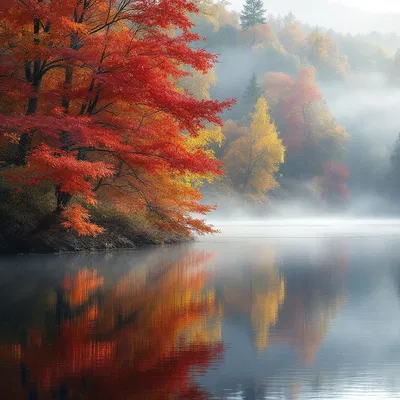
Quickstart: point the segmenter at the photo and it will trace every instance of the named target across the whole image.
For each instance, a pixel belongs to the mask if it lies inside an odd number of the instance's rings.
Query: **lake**
[[[4,399],[329,399],[400,399],[400,233],[394,224],[376,226],[370,222],[341,230],[324,227],[284,226],[224,226],[222,235],[199,239],[196,243],[108,253],[14,256],[0,257],[0,396]]]

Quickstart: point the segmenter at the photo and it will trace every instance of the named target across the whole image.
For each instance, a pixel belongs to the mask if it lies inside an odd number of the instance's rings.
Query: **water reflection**
[[[190,377],[192,369],[203,370],[222,354],[220,322],[221,313],[216,304],[213,290],[206,287],[209,274],[204,268],[212,255],[203,252],[187,251],[177,257],[163,257],[151,256],[144,265],[137,266],[111,284],[107,284],[97,270],[85,268],[72,273],[68,272],[62,282],[54,290],[56,296],[49,296],[47,307],[54,315],[54,324],[48,324],[42,329],[27,327],[25,340],[2,345],[1,358],[10,374],[6,381],[2,376],[3,393],[7,398],[118,399],[127,398],[160,399],[176,393],[181,398],[192,398],[206,396]]]
[[[345,302],[344,280],[347,267],[347,246],[343,241],[328,243],[328,247],[324,249],[325,255],[319,258],[306,261],[307,271],[300,276],[296,273],[288,274],[287,279],[288,295],[280,314],[278,322],[272,336],[272,342],[277,343],[287,344],[296,350],[298,355],[305,364],[313,364],[317,352],[329,330],[330,326],[335,320],[338,312]]]
[[[313,368],[317,354],[338,314],[346,301],[346,275],[348,267],[348,246],[346,241],[336,239],[317,243],[303,243],[303,247],[298,248],[299,243],[292,243],[294,247],[285,246],[278,242],[271,243],[259,242],[235,249],[229,244],[220,245],[221,253],[218,260],[230,259],[229,267],[223,268],[216,266],[216,285],[219,298],[224,310],[223,338],[228,349],[223,363],[219,370],[220,375],[209,374],[204,381],[212,387],[212,391],[219,398],[256,399],[271,398],[296,398],[302,391],[305,372]]]
[[[278,313],[285,299],[285,281],[275,266],[274,254],[272,250],[264,248],[254,259],[248,259],[249,265],[247,263],[244,268],[236,269],[235,274],[231,273],[227,276],[221,277],[223,289],[223,297],[222,301],[225,309],[225,315],[228,319],[236,314],[250,319],[252,328],[253,342],[258,351],[262,351],[269,346],[270,329],[274,326],[278,318]]]
[[[329,239],[257,240],[243,242],[205,243],[127,253],[10,258],[0,260],[0,394],[7,399],[244,399],[379,398],[397,398],[400,391],[400,364],[399,241],[395,240],[333,238]]]

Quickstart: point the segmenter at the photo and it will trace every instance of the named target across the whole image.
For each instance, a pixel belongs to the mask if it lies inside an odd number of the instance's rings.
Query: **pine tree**
[[[390,190],[393,194],[397,196],[400,192],[400,138],[400,134],[399,134],[390,158],[391,164],[390,179],[389,181],[391,186]]]
[[[263,24],[267,22],[264,15],[266,11],[263,7],[263,0],[247,0],[244,6],[240,16],[241,24],[244,29],[247,29],[254,26],[258,24]]]
[[[262,88],[260,86],[257,77],[255,73],[254,72],[245,91],[243,98],[244,103],[245,103],[253,108],[255,104],[256,104],[258,100],[263,94]]]

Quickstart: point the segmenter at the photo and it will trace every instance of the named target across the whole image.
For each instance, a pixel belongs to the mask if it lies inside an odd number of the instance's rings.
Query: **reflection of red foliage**
[[[86,393],[87,399],[125,399],[129,398],[140,399],[168,399],[174,394],[179,394],[179,398],[196,399],[204,399],[208,398],[206,393],[204,393],[195,385],[189,380],[190,372],[194,367],[197,371],[205,369],[209,366],[210,360],[217,358],[222,354],[222,344],[215,345],[192,345],[175,352],[162,360],[150,369],[142,370],[138,370],[134,363],[122,365],[116,368],[104,369],[101,375],[93,375],[88,377],[87,382],[87,387],[90,388]]]
[[[67,275],[63,283],[63,288],[67,296],[69,304],[73,307],[79,306],[86,302],[91,294],[103,284],[103,278],[97,276],[97,270],[91,271],[86,268],[80,270],[74,278],[69,275]]]
[[[307,313],[302,298],[296,297],[288,297],[286,299],[284,308],[279,319],[276,332],[273,333],[271,340],[274,343],[286,344],[296,349],[301,360],[303,360],[306,364],[310,364],[314,361],[317,351],[323,342],[325,333],[320,325],[307,322]]]
[[[330,161],[323,163],[322,168],[323,172],[321,176],[317,178],[317,182],[321,189],[322,197],[328,201],[337,201],[346,203],[348,200],[349,194],[347,186],[347,180],[349,179],[350,175],[349,169],[344,165],[338,162]]]
[[[347,243],[340,241],[333,241],[328,246],[322,262],[309,278],[306,285],[300,286],[295,294],[291,293],[286,297],[284,305],[279,314],[279,318],[271,338],[271,342],[289,345],[295,349],[300,359],[306,364],[313,364],[318,350],[322,344],[338,312],[345,300],[344,291],[344,280],[348,265],[348,250]]]
[[[103,284],[103,278],[94,270],[82,269],[74,276],[69,274],[62,283],[59,300],[69,311],[65,320],[59,324],[56,337],[46,338],[45,333],[35,330],[29,330],[29,346],[13,345],[0,346],[0,359],[14,366],[15,375],[11,384],[1,381],[0,391],[13,399],[25,399],[28,391],[34,391],[40,399],[50,399],[60,391],[64,391],[63,398],[108,399],[168,399],[175,395],[187,399],[206,399],[207,395],[192,381],[193,372],[204,373],[212,361],[221,358],[223,348],[220,338],[213,336],[212,329],[208,330],[209,319],[218,316],[213,294],[204,287],[209,276],[204,267],[211,257],[209,253],[189,252],[177,260],[169,261],[152,269],[133,270],[108,290],[103,289],[99,296],[93,296]],[[19,365],[26,372],[26,379],[18,379]]]

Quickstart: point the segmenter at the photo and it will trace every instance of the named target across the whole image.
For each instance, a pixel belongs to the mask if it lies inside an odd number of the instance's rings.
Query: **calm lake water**
[[[0,257],[0,399],[309,399],[400,399],[400,237],[390,229],[369,235],[323,234],[305,237],[262,237],[260,228],[253,236],[251,229],[242,227],[233,234],[205,239],[193,244],[115,253]]]

